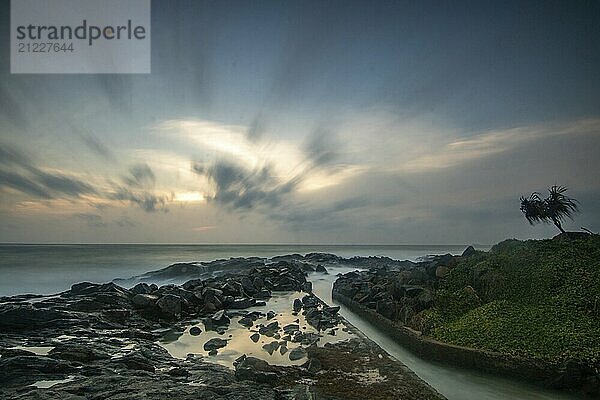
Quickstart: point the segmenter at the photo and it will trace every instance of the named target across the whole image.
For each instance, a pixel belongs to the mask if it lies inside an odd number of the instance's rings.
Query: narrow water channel
[[[450,400],[566,400],[581,399],[581,395],[561,391],[547,390],[516,380],[498,377],[491,374],[457,368],[427,361],[418,357],[401,346],[370,323],[365,321],[342,305],[338,303],[341,307],[340,312],[346,319],[387,352],[402,362],[421,378]],[[314,293],[329,304],[338,304],[332,300],[331,292],[337,273],[346,273],[356,269],[343,267],[329,267],[329,275],[311,274],[308,279],[312,281]]]

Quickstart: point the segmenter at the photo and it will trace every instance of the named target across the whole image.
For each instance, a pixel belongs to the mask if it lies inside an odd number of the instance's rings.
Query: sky
[[[530,226],[519,211],[519,197],[558,184],[568,187],[568,193],[579,200],[582,213],[566,223],[567,229],[600,231],[600,5],[595,1],[448,2],[444,1],[152,1],[152,51],[151,75],[10,75],[10,1],[1,0],[0,11],[0,242],[69,243],[274,243],[331,244],[491,244],[507,238],[553,237],[557,228],[546,225]]]

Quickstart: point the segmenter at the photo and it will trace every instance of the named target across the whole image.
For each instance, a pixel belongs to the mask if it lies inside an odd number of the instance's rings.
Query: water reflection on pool
[[[295,299],[301,299],[307,293],[292,292],[290,293],[274,293],[265,306],[251,307],[241,313],[256,311],[262,312],[262,316],[255,321],[253,326],[248,328],[238,322],[242,316],[233,310],[229,314],[231,319],[228,329],[222,334],[212,331],[208,331],[202,321],[189,325],[183,334],[171,336],[167,336],[161,344],[173,356],[177,358],[185,358],[189,353],[205,356],[207,361],[217,363],[232,368],[235,360],[243,354],[260,358],[274,365],[300,365],[307,361],[305,357],[297,360],[290,360],[290,352],[301,344],[285,340],[285,334],[281,328],[289,324],[298,324],[301,332],[321,335],[316,345],[322,346],[326,343],[332,343],[348,339],[353,336],[344,325],[340,324],[333,329],[334,335],[330,334],[331,329],[319,332],[307,322],[302,312],[294,316],[292,306]],[[280,328],[275,336],[260,335],[259,339],[255,342],[250,338],[254,334],[258,334],[260,325],[267,325],[275,321],[278,322]],[[210,355],[204,348],[204,344],[214,338],[226,339],[228,342],[226,347],[219,349],[216,355]],[[280,345],[272,352],[267,351],[263,346],[277,341]],[[190,328],[198,326],[202,331],[200,335],[194,336],[190,334]],[[267,319],[266,314],[270,311],[275,311],[275,317]],[[280,349],[284,347],[287,351]]]

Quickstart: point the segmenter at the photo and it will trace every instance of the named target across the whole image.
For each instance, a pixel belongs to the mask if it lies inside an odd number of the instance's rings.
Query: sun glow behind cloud
[[[268,166],[272,171],[273,177],[281,183],[298,180],[298,190],[303,191],[317,190],[338,184],[364,170],[361,166],[338,166],[338,168],[316,168],[311,161],[310,154],[306,154],[301,145],[301,141],[297,141],[269,138],[264,138],[251,140],[247,134],[248,128],[243,126],[222,124],[211,121],[192,119],[181,119],[161,122],[155,127],[157,131],[169,138],[174,137],[195,148],[197,156],[201,163],[210,163],[221,160],[226,160],[240,164],[249,171],[257,171]]]
[[[180,193],[175,193],[174,200],[174,201],[178,202],[189,203],[201,203],[206,201],[206,198],[204,194],[200,192],[182,192]]]

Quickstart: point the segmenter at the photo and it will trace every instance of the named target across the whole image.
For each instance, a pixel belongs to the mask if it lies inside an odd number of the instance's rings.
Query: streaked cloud
[[[83,181],[76,177],[59,170],[46,170],[37,166],[31,158],[21,151],[10,145],[1,145],[0,149],[0,187],[8,188],[36,198],[49,199],[65,197],[78,197],[82,195],[90,195],[96,193],[96,189],[91,185]]]
[[[113,151],[109,149],[106,145],[95,136],[90,134],[79,134],[82,141],[86,146],[90,150],[101,157],[109,161],[116,161],[116,157]]]
[[[448,168],[474,160],[481,159],[509,151],[530,142],[556,136],[584,134],[600,134],[600,119],[586,119],[561,124],[541,125],[486,132],[462,139],[452,141],[441,147],[421,156],[406,162],[399,167],[400,172],[420,172]]]
[[[109,195],[110,199],[126,202],[137,205],[143,210],[147,212],[168,211],[168,204],[174,197],[173,193],[167,194],[156,193],[154,189],[156,178],[153,172],[147,164],[137,164],[130,167],[128,176],[122,177],[123,185],[117,185]]]

